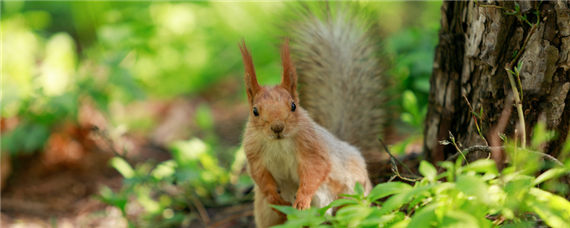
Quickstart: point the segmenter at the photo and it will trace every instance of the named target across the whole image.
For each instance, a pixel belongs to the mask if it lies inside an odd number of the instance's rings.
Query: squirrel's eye
[[[256,107],[253,107],[253,112],[254,116],[259,116],[259,113]]]
[[[291,105],[291,111],[294,112],[296,110],[296,106],[294,102],[292,102]]]

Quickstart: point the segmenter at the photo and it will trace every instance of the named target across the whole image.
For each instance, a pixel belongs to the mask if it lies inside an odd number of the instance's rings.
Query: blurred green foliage
[[[9,132],[2,136],[2,148],[13,153],[39,151],[49,134],[49,129],[66,120],[76,121],[79,101],[87,97],[97,103],[100,109],[107,110],[112,102],[126,103],[134,100],[149,99],[169,99],[182,95],[195,95],[215,88],[210,87],[226,77],[239,77],[242,71],[241,62],[236,43],[243,37],[248,40],[250,47],[256,51],[256,62],[260,75],[277,76],[279,71],[273,43],[278,39],[264,32],[272,23],[266,23],[274,12],[280,9],[281,3],[256,4],[252,3],[222,3],[200,2],[175,3],[127,2],[22,2],[10,1],[3,3],[1,23],[4,31],[2,37],[4,59],[2,71],[3,78],[2,117],[17,117],[23,122],[16,131]],[[34,133],[27,137],[18,133],[32,129]],[[234,102],[242,102],[234,98]]]
[[[278,48],[283,37],[278,28],[285,20],[287,5],[282,2],[127,2],[74,1],[70,2],[26,1],[4,1],[1,8],[2,46],[3,53],[1,111],[2,118],[16,118],[20,121],[16,128],[1,135],[2,152],[19,153],[41,151],[51,132],[64,122],[77,122],[79,106],[85,101],[93,101],[99,109],[105,111],[113,125],[127,125],[131,131],[147,131],[155,126],[154,120],[136,115],[114,115],[110,107],[135,101],[154,100],[167,101],[181,96],[192,99],[200,96],[225,92],[217,85],[227,80],[238,88],[235,93],[224,97],[229,103],[245,103],[243,86],[232,82],[241,82],[243,69],[237,43],[244,38],[252,54],[261,84],[274,84],[280,81],[280,64]],[[188,224],[196,215],[190,213],[196,199],[208,206],[232,204],[250,198],[243,193],[253,183],[242,171],[245,158],[238,145],[223,147],[214,131],[215,124],[210,106],[204,103],[196,109],[194,121],[200,132],[199,138],[166,143],[173,159],[159,163],[149,162],[133,165],[119,157],[112,159],[111,164],[125,179],[124,186],[116,193],[107,187],[102,190],[100,196],[103,201],[120,209],[131,225],[159,225]],[[386,72],[394,83],[390,91],[394,98],[391,102],[401,115],[402,121],[416,129],[420,129],[426,105],[434,50],[437,39],[441,2],[366,2],[368,9],[377,12],[386,60],[388,68]],[[143,207],[144,213],[135,215],[128,210],[131,204]]]
[[[63,121],[76,119],[79,100],[86,97],[95,101],[100,109],[107,110],[110,103],[117,102],[123,103],[143,99],[169,99],[182,95],[198,95],[204,92],[219,89],[212,85],[229,78],[241,78],[242,70],[241,61],[236,43],[243,37],[254,54],[254,62],[262,84],[278,83],[280,70],[278,48],[281,38],[276,28],[284,21],[282,11],[287,8],[283,2],[250,3],[214,2],[57,2],[9,1],[3,3],[1,24],[3,28],[2,40],[4,57],[2,71],[3,95],[1,99],[3,117],[18,116],[24,123],[19,131],[34,129],[33,139],[25,139],[16,132],[6,134],[2,139],[3,148],[14,153],[41,149],[49,131],[55,125]],[[386,38],[385,49],[391,66],[388,72],[396,82],[394,92],[399,98],[392,100],[398,108],[411,96],[399,97],[404,91],[411,91],[417,100],[418,110],[402,109],[404,121],[417,127],[426,103],[426,99],[439,19],[439,2],[383,2],[366,4],[370,9],[378,12],[382,33]],[[226,99],[243,103],[243,92]]]
[[[234,151],[235,157],[230,167],[224,167],[220,166],[215,154],[210,146],[201,140],[195,138],[187,141],[179,141],[172,143],[171,148],[173,158],[155,165],[151,163],[142,163],[133,168],[124,158],[116,157],[111,160],[111,164],[125,178],[123,187],[117,193],[106,187],[100,191],[100,199],[104,202],[119,208],[131,227],[166,226],[179,225],[188,226],[198,215],[188,212],[203,209],[198,207],[224,205],[231,205],[249,199],[244,195],[253,182],[241,169],[245,163],[245,156],[243,150]],[[143,213],[130,213],[128,208],[142,207]]]

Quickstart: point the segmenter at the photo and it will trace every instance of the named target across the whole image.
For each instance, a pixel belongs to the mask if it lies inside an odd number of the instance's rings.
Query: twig
[[[382,145],[388,154],[389,154],[391,158],[395,160],[405,168],[410,174],[414,174],[412,170],[405,164],[403,163],[398,159],[394,156],[393,156],[389,150],[389,149],[385,143],[384,143],[382,139],[378,138],[379,141]]]
[[[504,69],[508,72],[507,73],[512,90],[514,96],[515,102],[517,109],[519,120],[520,127],[521,131],[521,146],[523,149],[526,148],[526,135],[525,122],[524,115],[522,107],[522,102],[520,99],[519,93],[512,75],[512,70],[508,69],[510,68],[506,68]]]
[[[487,140],[482,134],[481,129],[478,123],[478,119],[474,110],[469,101],[465,95],[464,93],[463,95],[462,95],[466,102],[472,114],[473,119],[475,120],[475,123],[477,130],[478,133],[481,138],[482,139],[483,139],[486,144],[489,145],[488,141]],[[482,117],[478,117],[481,118],[482,121]]]
[[[190,199],[196,208],[199,214],[201,219],[202,219],[203,223],[207,225],[210,221],[210,219],[202,203],[195,197],[194,197],[191,193],[189,197]]]
[[[489,153],[491,153],[491,149],[492,147],[481,145],[476,145],[471,147],[470,147],[462,151],[463,155],[466,155],[472,152],[477,151],[481,151]],[[446,161],[451,161],[457,158],[457,157],[462,154],[458,152],[446,159]]]
[[[512,68],[514,64],[518,59],[528,43],[531,37],[534,33],[537,27],[538,23],[532,26],[531,29],[525,38],[525,39],[521,48],[517,53],[515,57],[511,60],[505,68],[512,89],[519,118],[521,133],[521,145],[523,149],[526,148],[526,133],[524,115],[523,111],[522,106],[521,96],[520,96],[516,85],[514,80]],[[522,85],[520,82],[520,78],[519,73],[520,69],[517,69],[517,79],[521,88],[520,89],[522,96]]]
[[[109,135],[107,131],[99,129],[98,127],[94,126],[90,129],[91,132],[95,132],[93,133],[98,136],[106,142],[109,150],[116,156],[120,157],[126,160],[126,155],[127,151],[125,149],[122,155],[117,151],[115,146],[114,141]]]
[[[520,78],[520,71],[521,65],[515,68],[517,79],[520,89],[520,95],[514,80],[512,68],[515,63],[518,59],[526,47],[531,37],[534,33],[540,21],[540,17],[538,17],[536,24],[532,24],[531,28],[529,32],[526,36],[522,46],[513,59],[509,62],[505,68],[513,93],[518,115],[519,120],[519,124],[521,132],[521,148],[524,149],[526,148],[526,131],[524,115],[522,107],[522,97],[523,91],[522,84]],[[528,21],[526,22],[530,25]]]
[[[528,42],[535,31],[537,26],[537,24],[534,24],[531,28],[529,32],[525,38],[525,39],[521,48],[517,53],[515,56],[507,66],[509,68],[511,68],[518,59],[519,58],[521,54],[524,50]]]
[[[463,154],[468,154],[474,151],[482,151],[487,153],[491,153],[493,149],[494,150],[503,150],[505,146],[492,146],[476,145],[463,150]],[[551,161],[558,165],[563,167],[564,165],[563,163],[551,155],[538,151],[537,151],[526,149],[527,152],[533,153],[541,156],[546,159]],[[446,159],[446,161],[450,161],[457,158],[457,157],[461,154],[457,153]]]
[[[401,161],[391,154],[388,148],[382,139],[378,138],[378,140],[382,145],[387,153],[389,154],[392,166],[392,171],[400,178],[407,181],[414,182],[420,180],[420,176],[416,175],[407,165],[401,162]],[[413,177],[411,178],[401,176],[398,170],[397,165],[395,161],[396,161],[404,167]]]
[[[451,142],[454,146],[456,150],[460,154],[461,154],[466,163],[469,164],[469,162],[468,162],[466,157],[465,156],[462,152],[462,151],[458,146],[455,140],[455,138],[453,134],[452,135],[451,131],[448,131],[450,140],[451,140]]]

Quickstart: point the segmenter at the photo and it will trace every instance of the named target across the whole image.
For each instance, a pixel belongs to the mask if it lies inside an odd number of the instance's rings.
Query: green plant
[[[132,227],[145,226],[159,226],[188,225],[192,220],[200,218],[204,221],[207,215],[203,213],[206,207],[233,204],[237,201],[247,199],[242,193],[252,184],[251,180],[236,167],[242,167],[245,161],[243,150],[237,150],[232,167],[226,168],[220,166],[210,146],[199,139],[190,139],[192,140],[174,142],[171,146],[172,159],[153,165],[149,163],[138,164],[133,168],[125,159],[118,157],[113,158],[110,163],[124,178],[124,185],[117,193],[106,187],[101,190],[99,197],[102,201],[119,209]],[[128,207],[138,207],[142,209],[142,213],[128,213]]]
[[[405,90],[402,97],[403,103],[403,112],[401,115],[401,120],[406,123],[410,124],[412,126],[416,127],[417,129],[421,129],[423,125],[424,120],[427,110],[427,105],[420,105],[414,93],[408,90]]]
[[[355,193],[334,201],[326,207],[299,211],[287,206],[273,206],[287,215],[288,221],[279,227],[387,227],[460,227],[533,226],[543,223],[552,227],[565,227],[570,219],[570,202],[563,197],[544,190],[556,182],[557,177],[570,174],[570,164],[548,168],[537,176],[537,172],[552,164],[542,161],[540,153],[530,151],[552,138],[552,133],[545,130],[544,126],[540,125],[535,129],[530,149],[517,148],[516,145],[508,143],[505,148],[513,162],[501,172],[496,169],[495,161],[488,159],[481,159],[463,166],[463,157],[458,158],[456,162],[446,161],[439,164],[443,171],[439,173],[433,165],[425,161],[420,162],[419,171],[424,178],[412,184],[400,182],[389,182],[376,185],[366,197],[360,186],[356,187]],[[570,146],[564,148],[563,154],[570,154]],[[332,207],[337,209],[336,214],[327,213]],[[570,145],[570,139],[565,144]]]
[[[552,168],[536,178],[518,173],[514,173],[499,175],[493,160],[480,160],[465,166],[460,166],[461,162],[455,163],[447,162],[440,164],[447,169],[439,175],[431,164],[423,161],[420,167],[420,172],[425,176],[422,180],[412,185],[400,182],[390,182],[379,184],[365,197],[360,190],[352,195],[348,195],[331,203],[327,208],[298,211],[289,207],[277,206],[275,208],[287,214],[288,219],[287,223],[278,227],[376,227],[381,226],[404,227],[433,227],[448,226],[491,227],[495,225],[518,224],[536,224],[537,219],[536,215],[547,224],[553,227],[562,227],[566,221],[570,221],[570,203],[564,198],[543,190],[537,187],[540,183],[560,175],[569,173],[567,168]],[[341,207],[333,217],[325,212],[332,207]],[[447,182],[439,181],[440,178],[445,178]],[[325,220],[331,224],[324,224]]]
[[[95,69],[89,61],[83,61],[77,53],[75,39],[66,32],[59,32],[48,35],[33,30],[38,28],[38,18],[45,20],[50,16],[39,12],[20,14],[8,16],[0,21],[1,25],[9,36],[2,35],[2,42],[7,47],[2,52],[11,57],[3,59],[2,78],[2,97],[0,98],[2,118],[16,118],[18,123],[15,128],[2,134],[0,138],[3,152],[7,151],[11,153],[32,153],[42,149],[52,130],[61,124],[66,122],[77,123],[79,109],[81,101],[92,100],[100,110],[106,110],[111,96],[107,93],[133,93],[137,91],[136,85],[115,85],[96,79],[102,75],[94,73]],[[116,80],[125,80],[121,74],[112,78]]]
[[[395,85],[390,92],[399,98],[397,99],[391,99],[395,106],[402,108],[401,120],[416,129],[421,129],[423,126],[423,119],[427,110],[427,99],[429,91],[429,78],[432,72],[433,64],[433,57],[435,49],[438,26],[433,27],[419,28],[408,28],[400,31],[387,38],[385,44],[386,51],[391,60],[391,65],[387,73],[392,76]]]

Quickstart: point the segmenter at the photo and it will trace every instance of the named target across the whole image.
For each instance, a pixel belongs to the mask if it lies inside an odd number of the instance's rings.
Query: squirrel
[[[275,86],[262,86],[258,83],[252,58],[243,40],[239,45],[245,68],[245,84],[250,113],[243,138],[243,146],[247,159],[249,173],[255,183],[254,190],[254,214],[257,227],[267,227],[285,222],[285,216],[279,212],[272,210],[271,205],[289,205],[299,209],[306,209],[310,207],[323,207],[338,198],[340,194],[353,194],[356,183],[361,183],[366,195],[372,187],[367,171],[364,153],[373,150],[374,144],[382,123],[383,83],[379,60],[368,22],[362,23],[351,11],[340,9],[333,14],[328,14],[324,19],[308,14],[297,24],[292,27],[291,48],[287,38],[281,48],[282,69],[282,82]],[[300,95],[297,91],[298,77],[300,88]]]

